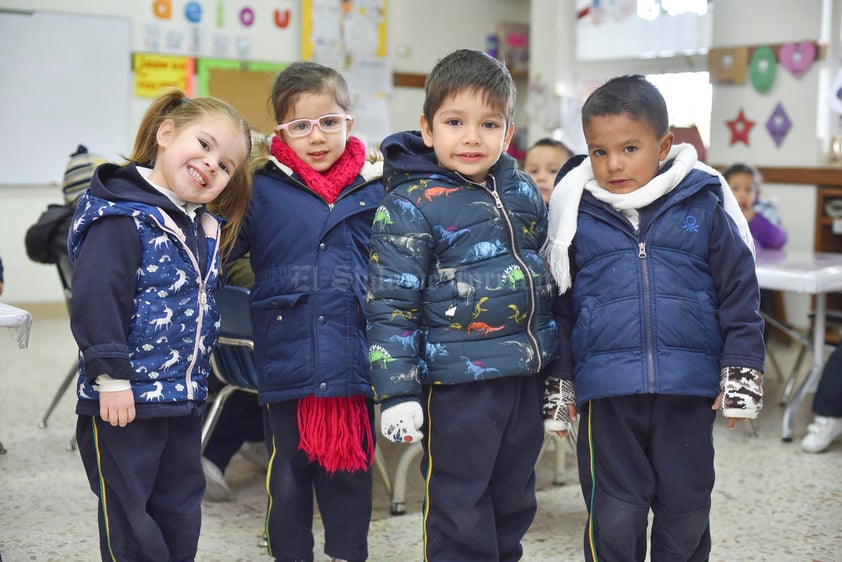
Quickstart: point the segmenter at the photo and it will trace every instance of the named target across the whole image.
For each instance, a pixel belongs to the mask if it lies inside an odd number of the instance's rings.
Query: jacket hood
[[[421,135],[420,131],[406,131],[391,134],[383,140],[380,147],[384,157],[383,181],[386,192],[390,191],[403,179],[410,175],[427,175],[435,173],[441,173],[445,171],[438,164],[434,149],[426,146]]]
[[[385,138],[381,145],[381,151],[384,155],[383,182],[387,192],[391,191],[397,185],[409,177],[426,177],[434,174],[453,178],[457,183],[464,183],[470,181],[457,173],[440,166],[433,148],[426,146],[421,135],[420,131],[405,131],[392,134]],[[503,153],[491,169],[490,173],[499,176],[514,169],[515,165],[514,159],[507,154]]]
[[[140,173],[134,163],[124,166],[113,164],[104,164],[97,168],[91,180],[90,191],[92,195],[114,202],[128,201],[137,202],[159,207],[172,212],[174,217],[186,216],[170,199],[150,185]]]

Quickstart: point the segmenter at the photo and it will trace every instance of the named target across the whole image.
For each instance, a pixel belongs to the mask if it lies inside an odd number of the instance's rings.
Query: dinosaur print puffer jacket
[[[425,146],[418,132],[403,132],[388,137],[381,146],[385,156],[384,177],[387,193],[376,213],[372,231],[367,300],[369,359],[376,399],[387,404],[419,395],[422,385],[453,384],[511,376],[535,376],[559,355],[558,328],[551,309],[556,291],[545,261],[537,252],[546,238],[547,209],[531,179],[515,169],[513,160],[504,154],[490,172],[486,185],[479,185],[438,166],[433,151]]]

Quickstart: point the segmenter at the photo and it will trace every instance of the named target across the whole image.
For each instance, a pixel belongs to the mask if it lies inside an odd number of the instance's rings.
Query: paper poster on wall
[[[193,77],[195,70],[195,59],[188,57],[160,55],[154,54],[134,53],[133,62],[135,93],[136,97],[157,97],[163,90],[173,87],[178,88],[185,92],[189,97],[193,97]]]
[[[352,111],[355,117],[352,134],[360,138],[369,147],[378,146],[383,139],[392,132],[389,116],[388,105],[384,95],[364,96],[354,101]]]
[[[342,70],[356,59],[383,58],[387,56],[387,0],[306,0],[302,0],[301,49],[301,59],[312,60]]]

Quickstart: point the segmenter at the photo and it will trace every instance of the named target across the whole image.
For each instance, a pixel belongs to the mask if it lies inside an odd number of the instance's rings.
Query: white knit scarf
[[[746,220],[726,181],[719,172],[698,160],[695,148],[689,144],[679,144],[672,147],[666,159],[659,164],[661,168],[672,159],[672,166],[664,172],[659,174],[642,187],[628,194],[615,194],[599,186],[594,177],[589,158],[565,175],[555,188],[550,199],[548,237],[542,251],[562,294],[571,286],[569,249],[576,232],[578,210],[583,190],[588,190],[597,199],[610,205],[621,212],[643,208],[673,189],[683,180],[692,169],[699,169],[716,176],[722,185],[723,207],[738,227],[741,237],[754,255],[754,243]]]

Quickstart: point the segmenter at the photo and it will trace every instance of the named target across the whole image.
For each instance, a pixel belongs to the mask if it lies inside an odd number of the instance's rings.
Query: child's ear
[[[432,128],[431,124],[427,120],[426,115],[422,114],[420,118],[420,125],[422,137],[425,145],[429,148],[433,148],[433,141]]]
[[[659,144],[659,154],[658,152],[659,161],[662,161],[666,159],[672,147],[674,140],[674,135],[672,132],[668,132],[660,139]]]
[[[175,134],[175,122],[171,119],[166,119],[160,124],[156,134],[156,139],[157,143],[160,148],[165,148]]]
[[[347,120],[346,131],[346,140],[351,136],[351,132],[353,128],[353,126],[355,122],[355,119],[352,115],[352,119]]]
[[[513,136],[515,130],[515,126],[513,122],[508,124],[506,134],[504,138],[503,152],[506,152],[508,149]]]

